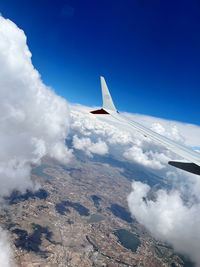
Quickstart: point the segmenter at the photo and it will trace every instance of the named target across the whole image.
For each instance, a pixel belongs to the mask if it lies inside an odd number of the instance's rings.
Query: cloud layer
[[[178,156],[168,150],[164,147],[148,138],[147,138],[135,131],[126,127],[107,115],[103,115],[95,116],[89,113],[91,108],[84,107],[79,105],[71,106],[72,126],[71,126],[74,132],[80,134],[84,137],[91,138],[91,140],[97,140],[100,138],[110,148],[114,147],[118,149],[118,154],[120,154],[123,159],[138,163],[151,169],[161,170],[166,168],[170,171],[170,168],[167,163],[171,159],[175,159],[179,158]],[[131,119],[141,123],[144,125],[165,136],[183,144],[190,146],[200,147],[200,142],[198,138],[200,134],[200,127],[194,125],[190,125],[173,121],[169,121],[136,114],[136,115],[124,113],[126,114],[123,114]],[[194,137],[192,139],[189,133],[189,128]]]
[[[81,136],[80,139],[86,138],[88,143],[92,143],[93,140],[100,138],[107,146],[110,153],[115,152],[114,157],[118,155],[118,159],[131,161],[139,164],[159,175],[164,178],[167,184],[169,180],[173,187],[171,191],[160,190],[156,191],[148,185],[140,182],[133,181],[132,187],[132,191],[128,197],[128,205],[133,216],[151,232],[154,237],[172,245],[176,251],[189,256],[196,264],[200,266],[200,259],[199,255],[200,243],[200,232],[199,228],[200,220],[200,180],[198,176],[188,173],[172,167],[167,164],[168,160],[177,158],[177,155],[169,151],[164,147],[141,135],[136,132],[126,128],[106,115],[95,116],[89,113],[90,108],[79,106],[71,106],[72,120],[72,129]],[[200,147],[200,127],[193,125],[135,114],[123,114],[126,116],[144,125],[165,136],[183,144],[193,147]],[[148,192],[153,190],[156,200],[153,201],[148,199]],[[142,176],[139,180],[143,180]]]
[[[0,111],[1,116],[0,121],[0,169],[0,198],[15,189],[23,191],[29,187],[33,187],[30,177],[31,165],[38,164],[43,156],[49,155],[65,163],[67,163],[71,157],[72,153],[65,145],[65,139],[69,129],[69,113],[68,106],[65,100],[56,95],[51,89],[44,85],[37,70],[34,69],[31,60],[31,54],[26,43],[26,37],[23,31],[18,28],[11,20],[3,18],[0,14]],[[5,267],[10,266],[10,250],[5,233],[0,228],[0,265]]]
[[[15,266],[12,260],[12,256],[13,257],[9,242],[8,241],[6,233],[2,230],[0,228],[0,266],[6,267],[13,266],[11,267]]]
[[[199,229],[200,221],[200,202],[192,205],[185,205],[181,197],[180,192],[176,191],[172,191],[167,193],[165,190],[158,190],[156,193],[156,201],[148,200],[147,197],[150,190],[149,186],[140,182],[133,182],[132,187],[133,191],[131,193],[128,197],[128,203],[131,213],[137,218],[138,222],[142,224],[151,232],[153,236],[170,244],[173,246],[175,250],[190,257],[200,267],[200,256],[199,252],[200,246],[200,227]],[[200,186],[199,191],[200,193]]]
[[[13,22],[0,16],[0,88],[0,111],[1,115],[0,124],[0,180],[1,186],[0,191],[0,195],[8,194],[11,190],[16,189],[22,190],[31,185],[30,179],[30,165],[39,163],[41,158],[47,154],[66,163],[71,156],[71,151],[69,151],[65,145],[65,139],[69,129],[69,113],[68,106],[65,100],[56,95],[51,89],[44,85],[37,70],[34,69],[31,60],[31,54],[26,44],[26,37],[23,31],[18,28]]]
[[[100,139],[98,139],[98,141],[93,143],[90,138],[80,138],[76,135],[74,135],[73,138],[73,147],[79,150],[81,150],[85,152],[89,157],[92,157],[92,154],[104,155],[108,153],[108,147],[105,142],[104,142]]]

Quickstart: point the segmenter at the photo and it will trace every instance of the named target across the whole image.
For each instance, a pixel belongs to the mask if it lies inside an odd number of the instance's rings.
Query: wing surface
[[[170,161],[169,164],[175,167],[200,175],[200,154],[188,148],[183,145],[168,138],[159,134],[144,126],[136,122],[129,119],[123,115],[118,112],[115,107],[110,94],[104,78],[100,76],[101,82],[102,93],[103,103],[103,107],[101,110],[93,111],[90,113],[99,114],[108,114],[114,118],[118,121],[128,126],[144,135],[149,137],[153,140],[161,144],[181,157],[186,160],[186,162],[174,161]]]
[[[130,126],[142,134],[149,137],[155,141],[163,145],[178,155],[190,162],[192,162],[198,165],[200,165],[200,154],[186,147],[179,143],[172,140],[153,131],[138,123],[128,119],[124,116],[120,114],[109,114],[117,120],[123,123],[125,123],[129,126]]]

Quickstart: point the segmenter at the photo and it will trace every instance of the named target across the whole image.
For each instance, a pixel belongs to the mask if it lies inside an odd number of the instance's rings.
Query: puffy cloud
[[[9,242],[8,241],[6,233],[0,228],[0,266],[6,267],[13,266],[14,266],[14,264],[12,260],[12,253]]]
[[[71,123],[71,127],[73,130],[86,136],[93,135],[101,136],[101,138],[104,138],[108,143],[113,144],[120,144],[125,145],[133,141],[130,132],[122,129],[120,125],[118,123],[116,124],[115,120],[108,116],[109,115],[104,115],[96,116],[90,113],[90,112],[92,108],[85,107],[80,105],[70,105],[72,121]]]
[[[199,226],[200,222],[200,206],[199,202],[193,203],[184,203],[178,190],[167,192],[164,190],[158,190],[156,193],[157,199],[154,201],[148,199],[148,193],[150,190],[149,186],[140,182],[133,182],[132,185],[133,190],[128,197],[128,204],[131,212],[141,224],[142,224],[151,232],[154,237],[167,242],[173,246],[175,250],[189,256],[200,267],[199,243],[200,245],[200,230]],[[200,185],[195,185],[198,186],[198,192],[200,192]]]
[[[51,89],[44,85],[37,70],[33,66],[31,60],[31,54],[26,43],[26,37],[23,31],[16,26],[11,20],[3,18],[0,14],[0,111],[1,116],[0,121],[0,168],[0,197],[10,193],[14,188],[21,191],[34,186],[30,180],[31,164],[38,164],[43,156],[49,155],[65,163],[69,161],[72,156],[72,151],[67,148],[65,144],[65,140],[69,130],[69,117],[70,115],[67,102],[63,99],[55,94]],[[5,232],[0,229],[0,265],[5,267],[14,265],[11,262],[11,250]]]
[[[200,132],[200,127],[196,125],[187,123],[184,123],[176,121],[172,121],[168,120],[145,115],[137,114],[124,113],[124,115],[133,120],[149,128],[151,128],[161,134],[174,140],[176,140],[183,143],[187,146],[195,147],[196,146],[200,147],[200,142],[199,138]]]
[[[162,169],[166,166],[166,162],[170,159],[163,153],[161,153],[150,151],[144,152],[141,147],[133,146],[132,147],[126,150],[123,154],[123,156],[131,161],[133,161],[143,165],[149,167],[153,169]]]
[[[171,159],[180,158],[172,152],[169,151],[164,147],[148,138],[145,137],[136,131],[116,121],[111,117],[107,115],[101,115],[97,116],[90,114],[91,108],[78,105],[73,106],[71,106],[72,128],[75,132],[83,135],[84,136],[92,136],[92,138],[100,138],[110,147],[117,147],[118,152],[127,160],[138,163],[152,169],[163,169],[167,166],[167,162]],[[158,119],[158,121],[154,118],[145,116],[141,115],[141,122],[140,121],[140,116],[136,114],[136,118],[131,114],[125,114],[124,115],[139,122],[159,133],[169,138],[183,143],[187,143],[187,136],[184,136],[184,124]],[[200,127],[198,128],[194,125],[193,127],[198,135],[200,132]],[[180,124],[183,130],[183,135],[179,129]]]
[[[156,169],[155,173],[163,178],[166,184],[170,183],[173,189],[166,191],[162,189],[155,192],[155,189],[146,184],[139,182],[133,182],[132,191],[128,197],[128,205],[134,217],[150,231],[155,238],[165,241],[172,245],[175,250],[188,256],[200,266],[199,246],[200,242],[200,181],[199,177],[172,167],[167,164],[168,160],[178,158],[178,156],[168,150],[164,147],[148,138],[136,132],[113,120],[110,116],[104,115],[95,116],[89,113],[91,108],[79,106],[72,106],[72,129],[78,134],[83,136],[90,136],[91,139],[100,138],[108,145],[110,153],[114,152],[120,155],[119,159],[123,157],[129,161],[136,162],[148,168]],[[185,145],[195,147],[197,151],[200,146],[200,127],[193,125],[135,114],[129,114],[125,113],[124,115],[165,136]],[[154,191],[157,199],[153,201],[148,198]],[[114,146],[115,150],[111,150]],[[141,181],[144,178],[140,177]]]
[[[183,137],[178,130],[177,126],[172,124],[170,128],[166,130],[162,124],[157,122],[155,123],[153,123],[151,127],[153,131],[154,131],[162,135],[166,135],[165,136],[179,142],[185,143],[183,142],[185,141]]]
[[[92,157],[92,154],[104,155],[108,153],[108,148],[105,142],[104,142],[100,139],[95,143],[92,142],[90,138],[78,138],[77,134],[76,136],[75,134],[73,137],[73,145],[76,149],[85,151],[86,154],[90,157]]]
[[[33,66],[31,60],[31,54],[26,43],[26,37],[23,31],[16,26],[13,22],[0,16],[0,88],[0,111],[1,115],[0,124],[0,181],[1,185],[0,192],[0,196],[7,194],[14,189],[23,190],[32,185],[30,178],[30,165],[39,163],[41,158],[47,154],[66,163],[70,159],[72,152],[66,147],[65,142],[66,135],[69,131],[69,113],[68,106],[65,100],[55,94],[51,89],[44,85],[37,70]]]

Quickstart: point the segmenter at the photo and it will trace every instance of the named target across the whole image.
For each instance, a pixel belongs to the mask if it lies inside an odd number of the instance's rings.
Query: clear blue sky
[[[115,103],[119,110],[150,115],[170,119],[200,124],[200,1],[196,0],[166,0],[84,0],[70,1],[64,0],[0,0],[0,11],[3,16],[12,20],[26,32],[28,45],[33,55],[32,59],[35,67],[40,73],[45,84],[52,86],[58,94],[62,95],[70,102],[92,106],[101,104],[99,76],[104,75]]]

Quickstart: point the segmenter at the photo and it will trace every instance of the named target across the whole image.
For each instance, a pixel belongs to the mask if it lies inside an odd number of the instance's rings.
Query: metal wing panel
[[[200,154],[196,152],[191,150],[186,147],[155,132],[154,132],[151,130],[136,122],[130,120],[123,116],[123,115],[115,113],[111,113],[111,116],[118,120],[119,121],[125,123],[138,131],[143,134],[158,142],[166,147],[172,151],[185,159],[198,165],[200,165]]]
[[[105,81],[104,77],[101,76],[100,78],[102,91],[103,107],[103,109],[105,109],[109,111],[112,111],[117,112],[117,111],[112,100],[112,98],[109,91]]]
[[[167,148],[183,158],[190,162],[170,161],[169,164],[181,169],[197,174],[200,174],[200,154],[194,151],[193,151],[186,147],[155,132],[136,122],[132,121],[119,113],[116,109],[113,102],[109,91],[104,78],[102,76],[100,77],[101,83],[103,103],[103,109],[97,110],[98,111],[93,111],[90,113],[97,114],[108,114],[125,125],[130,127],[136,130],[144,135],[149,137],[154,140],[163,145]]]

